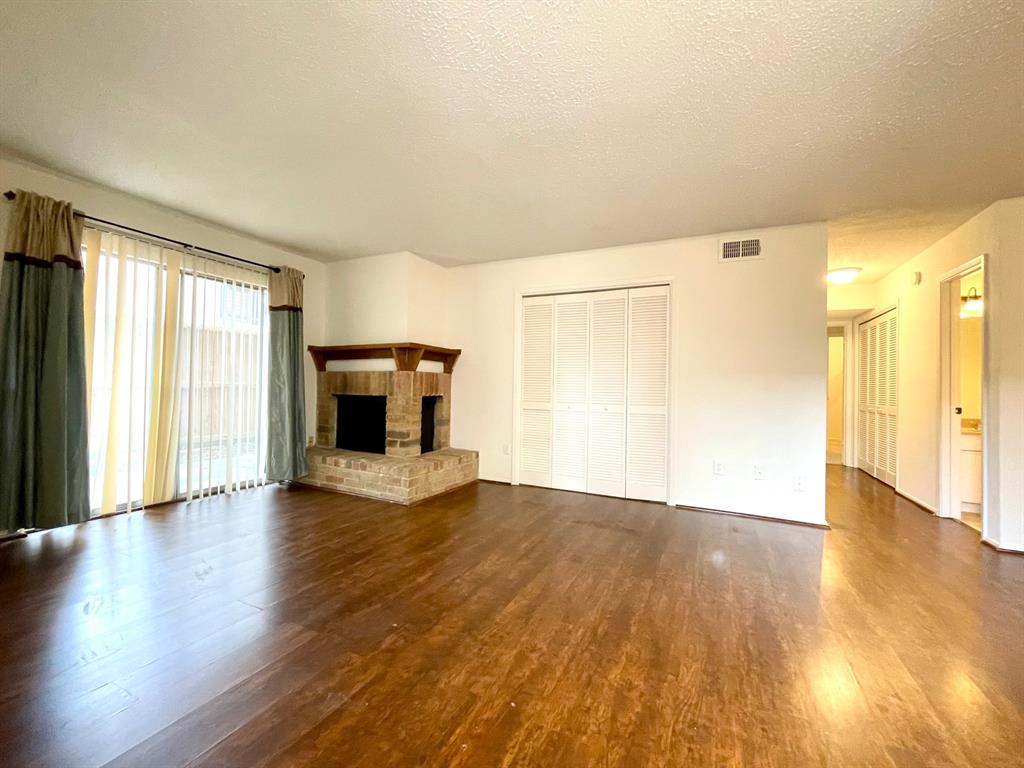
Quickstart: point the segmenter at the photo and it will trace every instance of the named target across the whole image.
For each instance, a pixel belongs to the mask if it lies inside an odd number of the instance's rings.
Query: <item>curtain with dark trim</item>
[[[81,250],[82,222],[74,216],[72,204],[18,190],[8,228],[0,286],[0,529],[49,528],[83,521],[89,518],[85,347]]]
[[[279,272],[272,272],[269,277],[270,334],[267,479],[271,481],[287,481],[299,478],[308,473],[305,446],[305,399],[303,357],[303,274],[297,270],[282,266]]]

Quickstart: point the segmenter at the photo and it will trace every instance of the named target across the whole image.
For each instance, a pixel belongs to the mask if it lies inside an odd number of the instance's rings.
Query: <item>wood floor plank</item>
[[[9,659],[0,666],[0,748],[4,764],[23,766],[364,767],[401,766],[744,766],[787,767],[1024,766],[1024,559],[982,547],[974,530],[930,516],[864,474],[832,465],[827,474],[830,531],[545,489],[478,484],[409,508],[297,487],[276,486],[105,519],[0,544],[0,583],[6,596],[0,635]]]

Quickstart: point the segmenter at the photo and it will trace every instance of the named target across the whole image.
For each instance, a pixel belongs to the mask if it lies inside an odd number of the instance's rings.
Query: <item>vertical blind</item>
[[[220,491],[227,492],[264,483],[267,421],[268,301],[267,274],[113,233],[87,228],[84,236],[87,390],[90,430],[89,448],[90,496],[94,514],[104,514],[177,498],[191,499]]]

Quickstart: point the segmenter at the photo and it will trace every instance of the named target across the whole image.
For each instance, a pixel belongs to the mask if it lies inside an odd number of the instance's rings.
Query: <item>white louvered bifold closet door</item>
[[[861,325],[858,334],[857,401],[857,466],[865,467],[868,457],[867,447],[868,421],[867,384],[869,373],[869,333],[866,325]]]
[[[880,326],[885,330],[879,337],[884,339],[879,348],[880,360],[879,366],[880,378],[878,410],[879,434],[879,456],[876,467],[878,478],[895,487],[897,458],[897,394],[898,350],[898,320],[896,311],[892,311],[886,315]]]
[[[869,362],[868,393],[867,397],[868,409],[867,456],[868,465],[866,469],[874,475],[876,471],[875,466],[878,449],[877,438],[878,366],[878,328],[877,323],[872,323],[868,328],[869,344]]]
[[[625,445],[626,441],[626,371],[628,290],[619,290],[591,294],[590,325],[590,361],[589,382],[587,492],[622,497],[626,489]]]
[[[551,482],[552,392],[554,325],[554,300],[549,296],[523,298],[519,450],[519,482],[532,485],[549,486]]]
[[[658,501],[667,501],[669,362],[669,296],[667,286],[629,289],[627,394],[626,497]]]
[[[884,482],[894,486],[896,477],[897,384],[898,321],[896,311],[892,310],[861,325],[859,331],[858,370],[858,466]]]
[[[587,491],[588,441],[589,326],[590,298],[584,294],[557,295],[554,300],[555,315],[553,432],[552,441],[551,487],[564,490]]]

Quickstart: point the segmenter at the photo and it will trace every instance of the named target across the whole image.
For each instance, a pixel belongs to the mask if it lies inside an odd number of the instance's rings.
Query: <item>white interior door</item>
[[[877,324],[878,332],[877,342],[878,346],[877,367],[876,401],[875,405],[876,421],[876,440],[877,444],[875,466],[876,477],[880,478],[886,471],[888,464],[889,443],[888,436],[888,421],[886,407],[888,400],[889,374],[889,334],[890,328],[887,316],[883,316],[882,320]]]
[[[667,285],[645,288],[630,289],[627,340],[628,357],[627,372],[626,485],[625,495],[630,498],[658,501],[667,501],[669,362],[669,297]]]
[[[869,334],[867,324],[862,324],[858,330],[858,338],[857,353],[858,357],[857,372],[857,467],[866,468],[868,464],[868,454],[867,437],[869,433],[869,426],[867,392],[867,383],[870,372],[870,357]]]
[[[878,322],[872,322],[868,329],[869,345],[868,409],[868,421],[869,425],[867,454],[868,458],[868,470],[872,475],[876,474],[876,466],[878,450],[878,409],[877,405],[878,401]]]
[[[896,476],[896,455],[898,359],[898,325],[896,311],[891,310],[861,325],[859,331],[858,366],[858,466],[889,485],[894,485]]]
[[[625,496],[626,484],[625,450],[626,442],[626,371],[628,290],[590,293],[590,358],[589,381],[587,492],[620,497]]]
[[[547,487],[551,485],[553,374],[554,315],[554,299],[549,296],[523,298],[519,445],[519,482]]]
[[[668,497],[669,295],[667,286],[523,298],[518,454],[518,482],[560,489],[664,502]]]
[[[554,355],[554,388],[551,487],[566,490],[587,491],[590,298],[585,293],[554,296],[555,332]]]
[[[944,485],[946,490],[945,499],[940,491],[939,515],[962,520],[963,485],[961,444],[963,439],[962,426],[960,351],[960,277],[946,284],[946,290],[942,292],[946,299],[946,348],[948,377],[946,384],[949,395],[949,406],[953,413],[949,416],[944,430],[946,437],[944,448],[946,452],[946,476],[940,479],[940,488]]]
[[[894,486],[896,481],[897,449],[897,393],[898,355],[898,331],[897,312],[891,311],[883,321],[879,354],[885,359],[879,363],[879,373],[884,382],[879,387],[879,400],[878,404],[880,429],[879,440],[880,451],[877,466],[877,477],[888,484]]]

